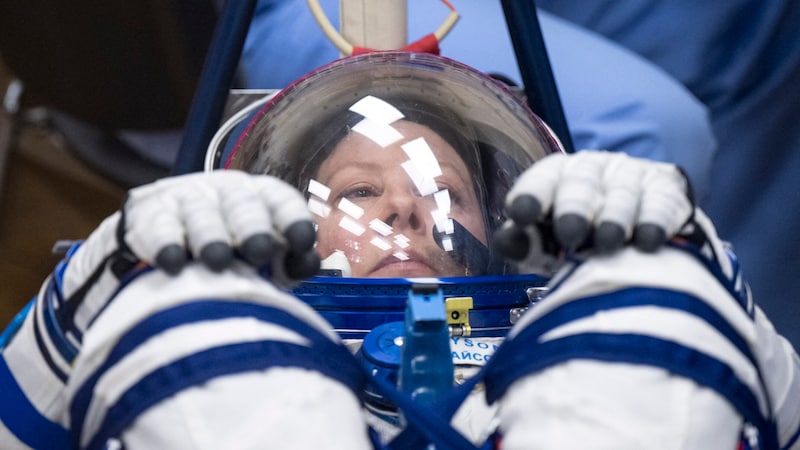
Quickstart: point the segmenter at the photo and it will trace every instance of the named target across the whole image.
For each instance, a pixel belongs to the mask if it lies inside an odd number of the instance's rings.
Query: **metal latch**
[[[445,300],[445,308],[447,317],[447,321],[450,331],[450,336],[456,336],[467,337],[471,335],[471,328],[469,320],[469,312],[473,307],[473,297],[453,297]]]

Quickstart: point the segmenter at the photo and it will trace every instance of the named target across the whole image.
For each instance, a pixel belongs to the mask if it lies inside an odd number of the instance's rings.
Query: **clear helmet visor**
[[[447,277],[507,274],[511,270],[491,252],[491,234],[504,221],[503,200],[515,177],[540,158],[562,149],[554,133],[513,94],[484,74],[451,60],[427,54],[400,52],[381,52],[342,59],[313,72],[283,90],[255,116],[224,165],[228,168],[276,176],[305,192],[318,229],[317,249],[323,261],[323,274],[378,278]]]

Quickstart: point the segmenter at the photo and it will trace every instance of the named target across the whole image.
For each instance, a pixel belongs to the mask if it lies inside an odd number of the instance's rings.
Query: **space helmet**
[[[431,54],[388,51],[343,58],[306,75],[278,93],[253,118],[231,152],[221,161],[225,168],[275,176],[303,191],[317,226],[317,250],[323,262],[320,275],[300,284],[293,293],[311,304],[341,332],[362,333],[402,312],[410,283],[433,282],[443,288],[446,296],[472,299],[474,308],[496,309],[496,302],[511,306],[528,302],[530,286],[544,283],[518,273],[492,250],[492,233],[504,222],[504,198],[516,178],[528,167],[550,153],[564,151],[555,134],[517,96],[495,80],[459,62]],[[505,306],[499,320],[486,319],[485,327],[510,322]]]

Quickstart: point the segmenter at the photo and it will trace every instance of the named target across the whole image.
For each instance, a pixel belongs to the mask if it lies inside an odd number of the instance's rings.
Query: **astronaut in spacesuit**
[[[694,208],[685,178],[676,167],[603,152],[562,153],[557,138],[512,93],[471,68],[431,55],[387,52],[345,59],[306,76],[279,94],[256,116],[231,153],[213,156],[226,170],[170,178],[132,190],[122,210],[108,218],[82,244],[73,246],[36,298],[3,335],[0,371],[0,442],[11,448],[400,448],[482,448],[735,448],[800,448],[800,360],[750,298],[737,261],[700,210]],[[446,299],[469,297],[468,319],[450,327],[457,388],[428,401],[397,388],[389,354],[403,343],[373,332],[405,314],[406,300],[420,285],[437,287]]]

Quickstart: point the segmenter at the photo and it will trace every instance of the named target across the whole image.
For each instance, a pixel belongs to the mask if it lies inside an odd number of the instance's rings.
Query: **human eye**
[[[479,207],[477,198],[474,192],[470,187],[456,179],[443,179],[438,185],[440,190],[434,196],[438,208],[449,211],[455,214],[463,212],[473,211],[477,207]]]
[[[460,201],[455,193],[451,190],[445,187],[440,186],[439,191],[435,193],[432,197],[437,209],[444,211],[449,211],[460,206]]]
[[[353,186],[342,191],[340,197],[345,199],[352,200],[363,199],[379,195],[378,191],[375,187],[368,185],[356,185],[358,186]]]
[[[462,198],[463,186],[456,186],[452,183],[445,182],[441,182],[437,184],[439,191],[438,196],[447,196],[448,202],[453,204],[458,205],[462,202]]]

